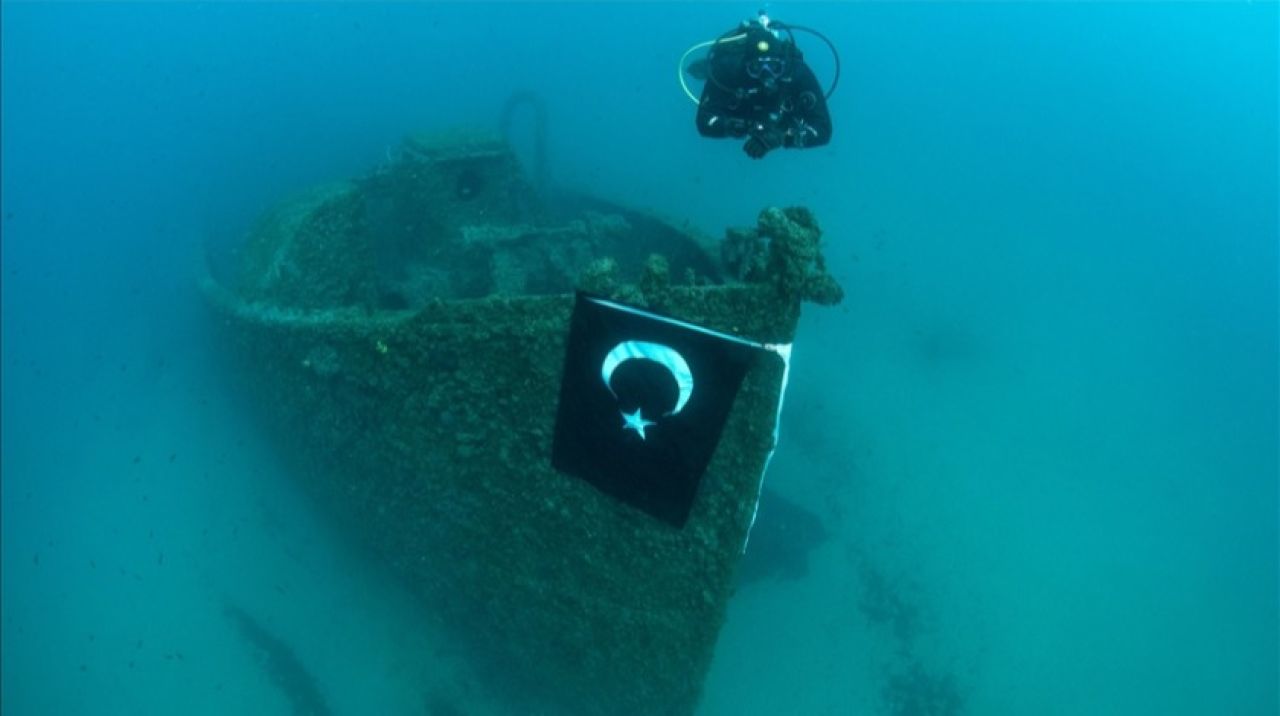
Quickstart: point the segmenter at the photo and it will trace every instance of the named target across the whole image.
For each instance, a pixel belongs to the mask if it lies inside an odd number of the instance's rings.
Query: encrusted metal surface
[[[236,354],[244,358],[245,385],[309,488],[330,511],[401,576],[482,666],[495,668],[507,696],[521,700],[527,713],[611,714],[688,714],[694,711],[725,611],[771,445],[784,365],[777,359],[762,360],[749,372],[684,529],[674,528],[552,469],[549,458],[572,290],[576,285],[757,341],[790,342],[803,299],[838,301],[839,289],[822,268],[816,224],[804,209],[765,210],[754,229],[729,232],[724,266],[704,252],[701,241],[649,216],[585,199],[551,210],[533,197],[504,144],[474,139],[407,143],[398,162],[356,181],[317,190],[269,214],[247,247],[238,286],[205,285]],[[724,272],[740,280],[724,285]]]

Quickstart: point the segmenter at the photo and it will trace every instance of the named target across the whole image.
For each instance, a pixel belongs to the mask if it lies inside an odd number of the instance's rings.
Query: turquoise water
[[[689,222],[715,236],[769,205],[808,204],[826,229],[828,262],[848,291],[843,306],[805,311],[771,486],[820,516],[832,536],[813,551],[805,577],[746,585],[733,600],[701,707],[704,714],[1272,714],[1277,712],[1277,4],[1261,2],[1147,4],[771,4],[773,16],[822,29],[839,47],[843,64],[831,146],[749,162],[733,144],[699,139],[673,73],[681,51],[755,13],[754,4],[371,5],[2,4],[3,225],[2,701],[6,714],[290,713],[290,703],[220,610],[227,599],[258,615],[307,667],[334,713],[427,713],[434,702],[490,714],[492,704],[406,593],[312,515],[218,368],[219,347],[194,286],[206,242],[234,242],[269,203],[299,188],[365,171],[412,129],[494,121],[513,90],[534,89],[549,107],[552,174],[557,182]],[[820,77],[832,70],[820,45],[802,40]]]

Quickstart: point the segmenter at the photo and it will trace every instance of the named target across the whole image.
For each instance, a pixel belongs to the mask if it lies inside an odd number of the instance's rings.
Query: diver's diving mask
[[[787,71],[787,62],[783,58],[770,56],[751,59],[746,65],[746,73],[753,79],[762,80],[776,80],[782,77]]]

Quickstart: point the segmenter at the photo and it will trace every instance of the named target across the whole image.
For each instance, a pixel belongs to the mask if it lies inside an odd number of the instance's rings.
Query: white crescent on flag
[[[679,413],[688,401],[694,388],[693,376],[685,359],[675,350],[667,346],[651,342],[635,341],[625,341],[618,344],[608,352],[602,364],[601,377],[612,394],[611,378],[617,367],[627,360],[638,359],[653,361],[667,369],[675,379],[678,389],[678,397],[674,408],[665,414],[669,416]]]

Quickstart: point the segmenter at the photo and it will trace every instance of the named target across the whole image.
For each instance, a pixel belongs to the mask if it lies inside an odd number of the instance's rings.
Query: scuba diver
[[[775,148],[809,148],[828,144],[833,129],[826,104],[839,79],[839,57],[830,41],[816,30],[771,20],[762,10],[757,18],[745,22],[715,39],[694,45],[680,58],[679,79],[687,95],[697,104],[696,125],[701,136],[716,138],[747,138],[742,148],[750,158],[759,159]],[[806,65],[793,35],[794,30],[811,33],[826,42],[835,59],[835,76],[825,94],[811,69]],[[696,99],[685,82],[684,72],[705,82],[700,100]],[[693,51],[709,46],[706,57],[685,66],[685,60]]]

